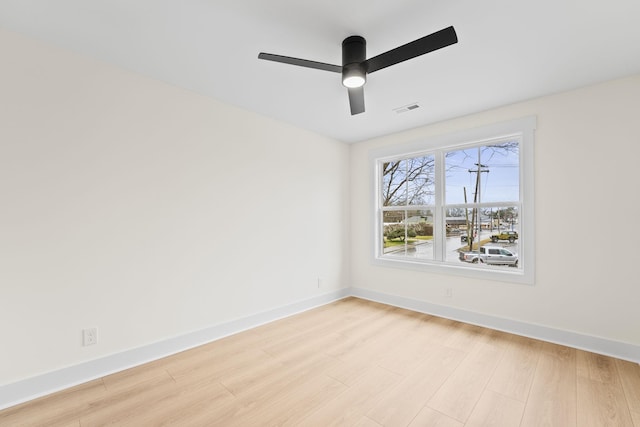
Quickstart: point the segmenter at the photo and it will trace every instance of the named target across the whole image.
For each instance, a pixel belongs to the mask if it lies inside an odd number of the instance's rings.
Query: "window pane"
[[[407,212],[407,227],[413,237],[414,235],[413,247],[413,251],[406,254],[414,258],[433,260],[434,256],[433,243],[434,230],[433,213],[431,210],[412,210]]]
[[[383,163],[382,168],[381,194],[382,206],[391,206],[422,205],[433,204],[434,190],[434,168],[435,162],[433,154],[428,156],[422,156],[396,161]]]
[[[445,154],[445,163],[446,203],[451,204],[471,203],[478,200],[475,198],[476,192],[476,179],[479,177],[477,173],[480,155],[480,151],[478,147],[462,150],[450,151]],[[480,184],[484,177],[480,174]]]
[[[407,238],[408,239],[406,227],[406,212],[404,211],[382,211],[383,223],[383,234],[382,238],[383,252],[384,255],[399,256],[404,256],[406,253]]]
[[[445,261],[457,263],[459,259],[459,251],[470,251],[469,243],[471,243],[471,239],[469,239],[469,232],[472,228],[473,210],[461,208],[446,209],[446,246]]]
[[[413,210],[411,211],[386,211],[382,213],[383,217],[383,254],[386,256],[415,258],[426,259],[433,259],[433,214],[431,210]]]
[[[382,206],[405,206],[407,201],[406,170],[406,164],[404,160],[396,161],[383,163],[382,170],[381,196]]]
[[[453,249],[457,245],[449,242],[453,239],[447,238],[447,261],[452,262],[471,262],[488,269],[521,268],[519,257],[520,241],[519,231],[518,209],[514,207],[493,207],[476,209],[468,208],[469,224],[467,232],[462,237],[457,249]],[[460,252],[465,253],[472,252],[475,253],[466,257],[461,256]],[[473,243],[473,250],[469,247]]]
[[[430,205],[434,203],[434,169],[435,161],[434,156],[422,156],[405,160],[407,175],[407,195],[408,199],[407,203],[410,205]]]
[[[518,141],[506,141],[502,143],[481,147],[481,161],[482,167],[481,178],[481,192],[480,196],[482,202],[490,202],[519,201],[519,148]]]
[[[446,186],[446,200],[447,204],[461,203],[519,201],[519,140],[513,140],[490,145],[448,152],[445,156]]]

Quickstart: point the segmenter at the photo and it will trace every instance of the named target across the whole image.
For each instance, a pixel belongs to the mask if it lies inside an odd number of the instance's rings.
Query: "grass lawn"
[[[384,239],[384,248],[401,246],[405,246],[405,243],[409,245],[414,244],[418,241],[425,241],[432,240],[434,236],[417,236],[414,238],[410,238],[405,241],[399,240],[390,240]],[[491,242],[490,238],[484,239],[479,242],[474,242],[472,251],[478,251],[480,246],[482,246]],[[456,250],[459,252],[465,252],[470,250],[468,244],[465,244]]]
[[[474,242],[473,245],[473,251],[478,251],[479,247],[491,242],[491,241],[490,237],[489,239],[484,239],[478,242]],[[470,251],[469,246],[468,244],[465,244],[456,251],[461,252],[465,252]]]
[[[384,248],[391,247],[400,246],[404,246],[405,244],[413,244],[417,241],[419,240],[423,241],[428,240],[432,240],[434,236],[418,236],[414,238],[410,238],[405,241],[399,240],[390,240],[384,239]]]

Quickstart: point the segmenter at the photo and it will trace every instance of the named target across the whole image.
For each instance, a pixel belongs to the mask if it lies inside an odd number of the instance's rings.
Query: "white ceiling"
[[[180,0],[0,0],[0,26],[101,60],[345,142],[354,142],[507,104],[640,72],[640,0],[539,0],[533,1],[499,0]],[[349,35],[361,35],[367,39],[367,57],[371,57],[451,25],[456,28],[459,43],[369,75],[365,90],[366,113],[350,116],[346,89],[341,85],[340,74],[257,60],[260,51],[341,65],[341,41]],[[399,115],[393,109],[416,102],[422,107]]]

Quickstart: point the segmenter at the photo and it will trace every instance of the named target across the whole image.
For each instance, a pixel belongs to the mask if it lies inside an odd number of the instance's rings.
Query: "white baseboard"
[[[492,316],[360,288],[344,288],[335,291],[274,309],[217,325],[209,328],[62,369],[6,385],[0,386],[0,410],[95,379],[211,342],[224,337],[286,317],[350,296],[366,299],[398,307],[537,339],[640,363],[640,346],[519,321]]]
[[[249,329],[323,305],[350,296],[350,289],[344,288],[335,291],[246,317],[219,324],[209,328],[176,337],[69,367],[9,384],[0,386],[0,410],[120,371],[133,367],[211,342],[230,335]]]
[[[357,297],[415,311],[485,327],[492,329],[541,340],[634,362],[640,364],[640,346],[631,344],[554,328],[474,312],[451,307],[434,304],[423,301],[378,292],[360,288],[350,288],[351,295]]]

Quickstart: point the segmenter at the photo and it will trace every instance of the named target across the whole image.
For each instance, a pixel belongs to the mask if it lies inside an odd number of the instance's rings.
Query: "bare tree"
[[[383,164],[383,181],[382,196],[383,206],[413,205],[426,204],[429,197],[434,194],[433,183],[435,161],[433,156],[424,156],[405,159],[400,161],[388,162]]]

